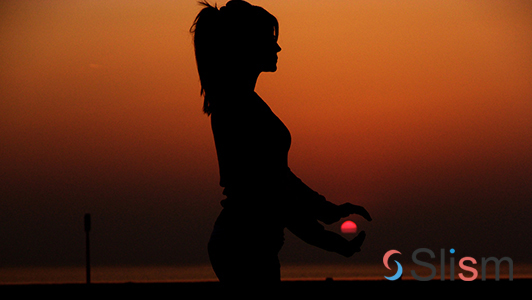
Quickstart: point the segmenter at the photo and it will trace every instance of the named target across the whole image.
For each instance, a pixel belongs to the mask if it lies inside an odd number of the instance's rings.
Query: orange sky
[[[531,208],[532,188],[532,4],[527,0],[487,1],[314,1],[282,1],[265,0],[251,2],[269,9],[280,21],[280,52],[277,72],[260,76],[257,91],[291,130],[293,141],[289,159],[292,170],[308,184],[336,204],[352,200],[367,207],[374,215],[374,224],[361,224],[376,237],[360,260],[381,257],[385,250],[401,247],[447,247],[452,242],[475,253],[494,252],[530,261],[529,249],[516,238],[531,235],[529,224],[523,225]],[[207,262],[203,243],[220,208],[217,164],[208,117],[201,113],[201,100],[189,28],[200,7],[193,1],[128,1],[3,1],[0,5],[0,141],[1,190],[0,239],[13,241],[1,246],[0,264],[55,264],[83,262],[79,255],[68,252],[72,240],[82,244],[83,238],[75,228],[85,212],[92,212],[102,231],[95,251],[110,256],[97,258],[102,263],[114,262],[116,256],[124,263],[158,263]],[[470,245],[472,234],[482,241],[508,230],[514,232],[504,238],[507,246]],[[289,262],[299,250],[324,259],[332,255],[288,243],[285,258]],[[124,253],[124,247],[140,244],[156,245]],[[62,261],[53,255],[59,249],[68,253]],[[494,222],[500,225],[494,232],[484,230]],[[442,229],[442,222],[452,227],[454,235]],[[34,254],[32,248],[46,249]]]

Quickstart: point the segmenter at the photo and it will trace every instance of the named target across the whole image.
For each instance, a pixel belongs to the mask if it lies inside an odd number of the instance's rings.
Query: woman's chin
[[[274,66],[271,66],[267,68],[265,68],[264,72],[275,72],[277,70],[277,66],[276,65],[272,65]]]

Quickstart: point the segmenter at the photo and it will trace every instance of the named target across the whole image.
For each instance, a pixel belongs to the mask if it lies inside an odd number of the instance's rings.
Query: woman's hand
[[[353,255],[353,254],[361,251],[361,247],[365,239],[366,235],[364,231],[361,231],[355,238],[348,242],[348,247],[339,253],[347,257],[349,257]]]
[[[339,221],[342,218],[348,217],[349,215],[354,214],[360,215],[367,220],[371,221],[372,219],[370,215],[364,207],[355,205],[350,203],[345,203],[341,205],[337,205],[326,201],[327,205],[321,208],[323,209],[317,219],[328,225],[332,224]]]
[[[355,205],[350,203],[345,203],[339,206],[338,206],[341,211],[342,217],[346,217],[352,214],[356,214],[361,216],[368,221],[372,221],[372,219],[369,213],[364,207]]]

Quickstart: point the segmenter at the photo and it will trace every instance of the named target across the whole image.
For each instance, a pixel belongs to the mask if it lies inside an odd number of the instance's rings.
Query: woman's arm
[[[365,238],[365,232],[363,231],[356,237],[353,240],[349,241],[340,235],[334,232],[323,229],[325,228],[316,220],[307,219],[303,220],[299,220],[288,225],[287,228],[299,238],[309,244],[318,247],[327,251],[335,252],[349,258],[355,253],[360,251],[360,248]]]
[[[301,200],[299,204],[306,207],[300,208],[311,212],[315,218],[327,224],[332,224],[352,214],[357,214],[363,216],[366,220],[371,221],[372,219],[368,212],[363,207],[347,203],[341,205],[337,205],[326,200],[325,197],[314,191],[304,183],[289,169],[288,172],[288,184],[293,197],[295,197]]]

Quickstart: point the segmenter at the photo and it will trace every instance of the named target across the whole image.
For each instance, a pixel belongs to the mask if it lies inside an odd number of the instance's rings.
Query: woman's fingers
[[[369,213],[364,207],[351,204],[352,203],[346,203],[339,206],[343,209],[344,214],[344,218],[351,214],[356,214],[360,215],[364,218],[369,221],[373,221]]]

